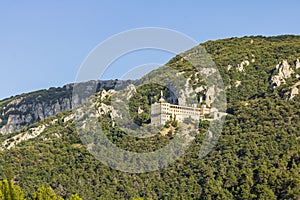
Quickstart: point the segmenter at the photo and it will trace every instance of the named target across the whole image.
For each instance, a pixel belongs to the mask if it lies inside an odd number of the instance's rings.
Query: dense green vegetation
[[[184,156],[166,168],[159,171],[140,174],[126,173],[109,168],[93,157],[81,143],[72,120],[65,122],[63,118],[70,113],[61,113],[54,117],[39,122],[33,126],[59,119],[54,123],[49,125],[39,137],[23,142],[10,150],[0,151],[0,179],[11,179],[6,175],[8,167],[12,168],[13,182],[20,186],[9,186],[9,181],[1,181],[0,186],[11,187],[22,195],[21,188],[24,192],[24,197],[32,198],[36,195],[52,188],[60,198],[71,199],[71,194],[77,194],[84,199],[132,199],[136,198],[153,199],[300,199],[300,94],[292,100],[286,100],[284,95],[290,85],[298,81],[295,77],[288,80],[286,85],[276,88],[274,92],[269,88],[271,72],[280,61],[287,59],[293,67],[295,59],[300,58],[300,37],[291,36],[270,37],[272,38],[257,37],[234,38],[207,42],[203,44],[216,63],[224,80],[226,86],[232,85],[231,89],[227,89],[228,104],[227,115],[222,134],[216,146],[206,157],[199,159],[199,152],[208,124],[207,120],[200,122],[200,131]],[[127,150],[138,152],[146,152],[158,149],[165,145],[174,136],[170,134],[164,136],[158,135],[150,139],[138,139],[130,137],[116,127],[110,127],[111,120],[105,115],[101,120],[105,126],[107,137],[117,145]],[[140,88],[140,94],[134,97],[131,101],[132,114],[139,124],[147,122],[148,118],[134,114],[138,107],[147,110],[152,97],[157,93],[149,95],[151,87]],[[255,58],[255,62],[251,62],[242,73],[235,70],[227,70],[228,65],[236,66],[246,59]],[[239,87],[234,86],[237,80],[243,81]],[[184,69],[190,67],[183,64],[180,68]],[[169,61],[174,65],[179,59]],[[56,133],[60,133],[60,137],[56,137]],[[20,132],[26,132],[26,128]],[[10,136],[1,136],[6,138]]]

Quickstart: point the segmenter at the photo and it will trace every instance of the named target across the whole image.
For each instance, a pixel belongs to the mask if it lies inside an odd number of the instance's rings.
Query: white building
[[[206,107],[206,105],[202,105],[202,107],[200,108],[196,106],[192,107],[177,105],[171,104],[165,101],[163,98],[162,91],[161,93],[161,97],[159,101],[151,105],[151,124],[158,125],[164,125],[166,121],[171,120],[169,119],[174,119],[180,122],[182,122],[184,119],[189,118],[196,120],[204,119],[205,114],[206,115],[213,114],[214,118],[219,118],[223,116],[224,114],[220,113],[216,108],[211,109]]]

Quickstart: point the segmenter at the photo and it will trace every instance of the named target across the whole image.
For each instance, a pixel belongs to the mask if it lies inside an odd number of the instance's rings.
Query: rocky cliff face
[[[35,100],[31,101],[32,102],[27,101],[28,97],[21,97],[14,100],[2,108],[1,115],[2,125],[0,129],[0,134],[4,134],[12,132],[19,130],[22,126],[26,126],[44,118],[55,115],[59,112],[63,112],[71,109],[71,96],[66,95],[62,97],[54,98],[48,101],[43,101],[38,100],[43,96],[39,95],[33,99]]]
[[[68,110],[72,109],[72,98],[73,84],[68,84],[61,88],[51,88],[47,90],[42,90],[27,94],[25,94],[1,101],[0,102],[0,135],[9,133],[14,132],[18,130],[23,126],[27,126],[32,124],[35,122],[50,116],[53,116],[60,112],[64,112]],[[107,90],[114,88],[116,84],[126,86],[133,82],[131,81],[125,81],[110,80],[106,81],[98,81],[96,90],[99,91],[103,88]],[[89,90],[88,86],[90,82],[87,82],[86,86],[86,90]],[[79,98],[81,97],[76,97],[80,103],[83,100]]]
[[[294,77],[294,80],[297,81],[290,86],[289,85],[288,91],[284,92],[285,93],[284,95],[288,100],[292,100],[293,98],[299,94],[300,76],[297,72],[300,67],[300,63],[298,58],[294,63],[295,66],[290,66],[287,60],[283,60],[283,61],[279,63],[273,71],[271,78],[271,85],[270,85],[273,90],[278,87],[286,84],[288,80]]]
[[[294,71],[287,61],[288,60],[284,60],[277,65],[275,70],[273,71],[277,73],[277,74],[272,76],[271,81],[272,81],[271,88],[272,86],[274,90],[275,87],[281,86],[279,85],[284,84],[286,83],[286,79],[290,78],[294,72]]]

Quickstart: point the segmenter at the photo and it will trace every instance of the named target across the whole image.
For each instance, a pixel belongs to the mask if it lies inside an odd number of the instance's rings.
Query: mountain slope
[[[0,136],[0,144],[7,142],[0,154],[0,178],[6,179],[6,166],[10,166],[13,171],[15,182],[25,189],[28,194],[33,192],[36,187],[44,185],[51,186],[59,196],[68,197],[72,194],[77,193],[84,199],[127,199],[138,197],[161,199],[300,199],[300,95],[294,94],[291,99],[291,91],[298,86],[300,72],[296,62],[300,57],[300,36],[279,36],[277,37],[255,37],[233,38],[207,42],[203,44],[217,65],[227,89],[227,115],[222,134],[215,148],[204,159],[198,159],[199,152],[208,124],[207,120],[200,122],[200,132],[184,156],[163,170],[141,174],[134,174],[117,171],[104,165],[90,154],[81,143],[74,124],[71,112],[61,113],[38,122],[17,132]],[[127,150],[139,152],[146,152],[155,150],[162,147],[172,139],[172,134],[160,135],[146,139],[133,138],[111,124],[110,115],[100,116],[101,122],[106,128],[107,137],[118,146]],[[194,75],[189,65],[178,57],[174,57],[167,65],[174,65],[189,76]],[[24,135],[29,137],[17,143],[13,142]],[[208,87],[201,95],[210,96]],[[273,85],[279,80],[280,84]],[[9,144],[14,144],[8,149]]]

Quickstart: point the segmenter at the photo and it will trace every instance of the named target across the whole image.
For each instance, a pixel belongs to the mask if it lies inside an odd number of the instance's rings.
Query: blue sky
[[[14,95],[54,86],[60,86],[75,81],[79,67],[92,49],[101,42],[113,35],[132,28],[149,27],[162,27],[176,30],[191,37],[200,43],[209,40],[231,37],[238,37],[248,35],[263,35],[300,34],[299,18],[299,11],[300,1],[256,1],[221,1],[202,1],[198,0],[190,1],[165,1],[161,0],[143,1],[133,1],[129,0],[123,1],[108,0],[82,1],[69,0],[61,1],[57,0],[49,1],[19,1],[0,1],[0,64],[1,68],[0,89],[0,99]],[[166,53],[149,51],[142,53],[137,53],[121,59],[104,75],[103,79],[114,79],[119,78],[133,66],[141,65],[145,63],[165,63],[173,55]]]

